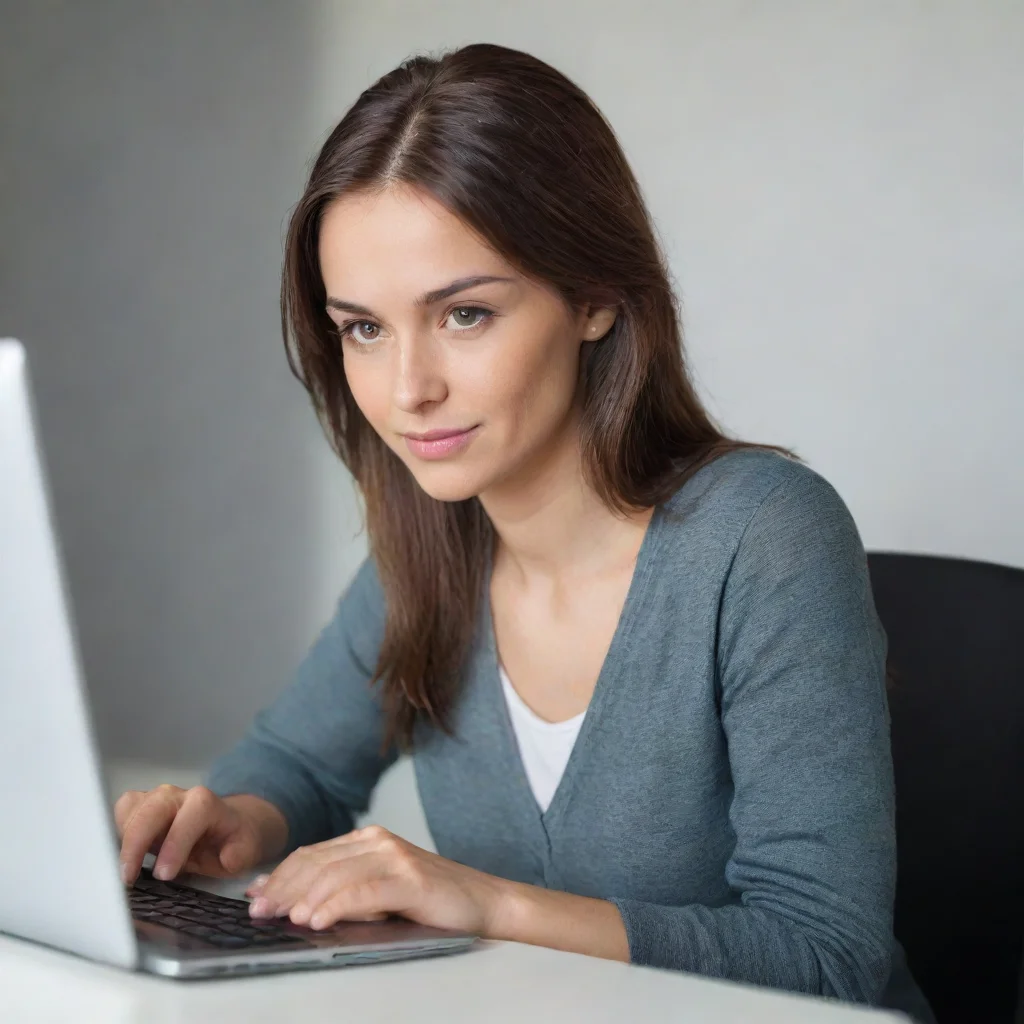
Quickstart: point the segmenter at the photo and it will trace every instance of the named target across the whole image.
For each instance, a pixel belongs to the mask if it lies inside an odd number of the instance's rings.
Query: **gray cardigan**
[[[930,1019],[891,934],[895,873],[894,798],[884,679],[886,639],[874,609],[864,551],[852,518],[834,489],[816,473],[780,455],[752,450],[727,454],[696,473],[653,517],[642,545],[625,606],[563,777],[547,811],[541,814],[525,775],[502,693],[488,605],[484,603],[454,717],[455,739],[421,724],[415,738],[414,765],[425,814],[439,854],[497,876],[612,901],[623,916],[633,962],[849,1000],[894,1006]],[[384,601],[372,562],[366,561],[300,668],[295,684],[259,716],[238,746],[214,765],[207,782],[217,794],[256,793],[280,807],[290,826],[290,849],[349,831],[395,752],[381,755],[382,720],[377,691],[368,686],[383,630]]]

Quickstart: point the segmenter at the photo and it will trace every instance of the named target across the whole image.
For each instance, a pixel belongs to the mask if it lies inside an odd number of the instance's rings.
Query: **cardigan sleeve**
[[[757,506],[738,543],[721,592],[716,653],[718,696],[733,785],[730,819],[736,838],[725,876],[735,898],[724,907],[662,906],[624,899],[615,900],[624,921],[634,962],[864,1003],[876,1003],[890,975],[895,867],[894,793],[885,690],[886,639],[874,607],[864,550],[848,508],[828,483],[812,471],[797,466]]]
[[[335,614],[301,663],[295,681],[271,706],[261,711],[236,747],[214,763],[206,779],[210,789],[221,796],[242,793],[263,797],[281,810],[289,826],[287,852],[352,830],[355,815],[366,810],[372,790],[381,774],[398,757],[395,748],[382,753],[384,718],[378,695],[369,685],[383,636],[385,603],[372,560],[367,558],[340,601]]]

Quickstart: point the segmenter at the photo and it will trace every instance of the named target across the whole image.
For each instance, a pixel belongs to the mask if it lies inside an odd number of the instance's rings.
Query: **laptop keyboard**
[[[155,879],[147,870],[143,870],[128,897],[132,915],[135,919],[168,927],[192,937],[202,939],[216,947],[226,949],[256,948],[285,945],[306,945],[305,940],[275,921],[250,919],[249,903],[185,887],[168,884]]]

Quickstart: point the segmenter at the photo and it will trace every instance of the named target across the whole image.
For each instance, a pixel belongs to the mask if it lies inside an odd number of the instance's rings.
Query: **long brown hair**
[[[362,416],[347,385],[337,333],[327,311],[318,254],[319,225],[326,206],[342,196],[399,183],[426,190],[525,274],[555,287],[572,306],[594,302],[617,308],[617,318],[607,336],[583,349],[581,447],[585,478],[610,509],[623,513],[660,504],[701,467],[727,451],[748,445],[725,437],[703,407],[685,370],[677,305],[640,189],[611,128],[591,100],[560,72],[526,53],[478,43],[435,58],[421,56],[408,60],[364,91],[330,135],[319,154],[288,228],[282,286],[282,325],[290,366],[307,389],[332,446],[353,475],[364,497],[370,546],[386,600],[386,627],[374,678],[382,684],[390,740],[409,747],[419,718],[447,730],[467,651],[473,639],[493,539],[490,523],[477,498],[447,503],[430,498]]]

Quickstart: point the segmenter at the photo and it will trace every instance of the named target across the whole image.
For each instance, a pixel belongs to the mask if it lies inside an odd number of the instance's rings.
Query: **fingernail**
[[[263,898],[258,898],[250,904],[250,915],[254,917],[260,917],[269,916],[269,901]]]
[[[327,914],[323,912],[318,911],[311,919],[309,923],[312,928],[318,929],[327,924]]]
[[[248,890],[253,891],[261,889],[266,885],[269,880],[270,876],[266,874],[262,874],[253,879]]]
[[[303,923],[309,918],[310,912],[310,908],[304,903],[297,903],[292,910],[290,916],[294,923]]]
[[[158,879],[165,881],[170,879],[172,876],[171,870],[165,865],[158,865],[154,867],[152,874]]]
[[[129,865],[125,862],[120,862],[120,873],[122,881],[126,885],[131,882],[131,878]]]

